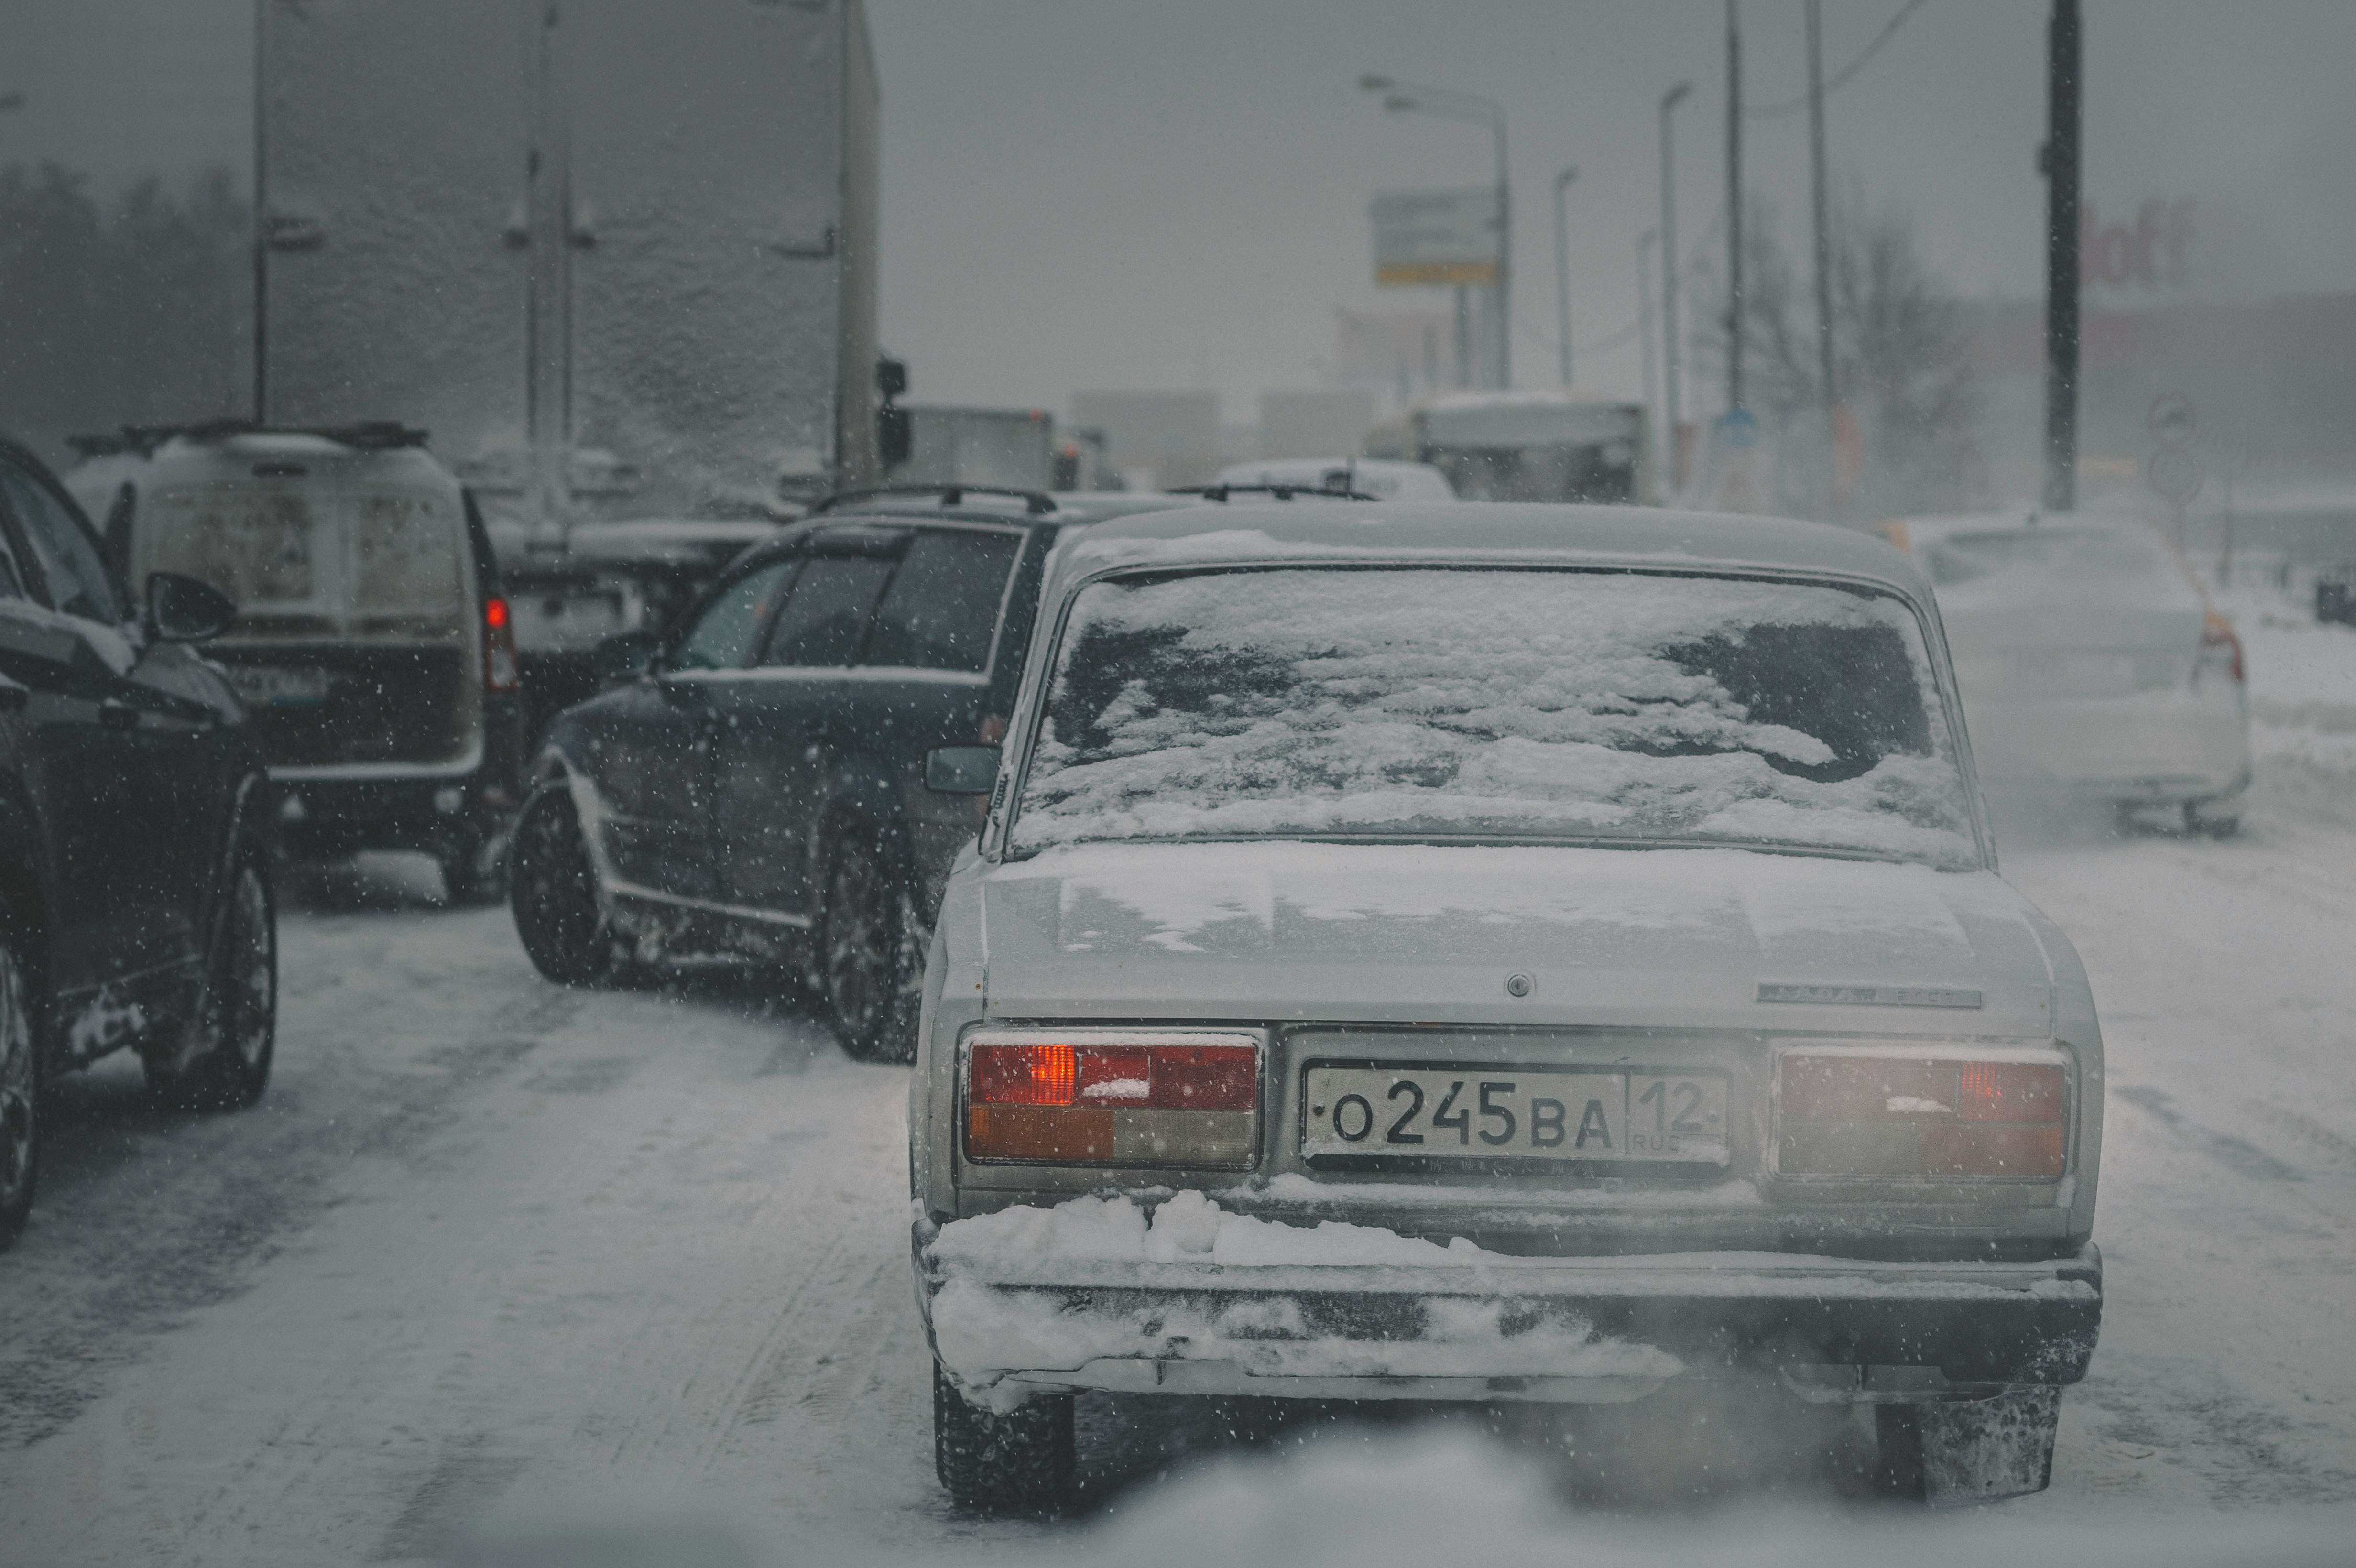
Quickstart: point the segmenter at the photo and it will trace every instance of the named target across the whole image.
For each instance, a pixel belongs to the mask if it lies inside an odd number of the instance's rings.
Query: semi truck
[[[787,513],[797,500],[874,481],[878,87],[862,0],[341,0],[327,5],[264,0],[259,56],[256,418],[272,423],[333,424],[392,418],[429,430],[433,448],[497,514],[557,535],[573,520]]]

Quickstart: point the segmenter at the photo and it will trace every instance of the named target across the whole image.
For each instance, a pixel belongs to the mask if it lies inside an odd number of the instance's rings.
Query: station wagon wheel
[[[32,1019],[34,1012],[27,973],[20,955],[20,937],[5,904],[0,904],[0,1250],[13,1243],[27,1221],[37,1184],[40,1076]]]
[[[240,852],[216,926],[205,989],[195,1019],[178,1052],[152,1054],[144,1062],[151,1089],[161,1098],[184,1109],[205,1111],[242,1109],[258,1102],[266,1088],[274,1054],[277,963],[275,911],[261,852],[249,846]]]
[[[596,874],[570,795],[560,786],[541,790],[527,805],[515,828],[509,884],[510,905],[519,938],[534,966],[548,979],[566,984],[585,984],[604,977],[613,964],[612,940],[598,902]]]
[[[829,865],[820,950],[823,998],[837,1036],[847,1054],[866,1061],[914,1061],[915,1010],[909,1004],[906,982],[911,968],[906,901],[879,845],[862,833],[843,839]]]

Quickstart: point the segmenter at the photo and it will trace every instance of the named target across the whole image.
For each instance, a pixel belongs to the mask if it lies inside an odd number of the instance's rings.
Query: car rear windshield
[[[1924,546],[1921,554],[1935,585],[1952,586],[1998,574],[2032,573],[2045,580],[2132,577],[2160,571],[2164,559],[2154,543],[2118,529],[2040,527],[1946,535]]]
[[[1017,851],[1081,840],[1292,837],[1765,845],[1961,864],[1978,862],[1966,795],[1914,614],[1896,599],[1836,586],[1722,577],[1488,568],[1234,570],[1100,581],[1077,595],[1054,658],[1046,714],[1024,780],[1012,840]]]
[[[134,577],[162,570],[189,574],[220,588],[238,604],[247,631],[299,624],[307,631],[370,635],[446,635],[469,619],[463,565],[464,525],[456,498],[392,487],[342,491],[323,486],[231,484],[180,486],[158,492],[139,526],[134,545]]]

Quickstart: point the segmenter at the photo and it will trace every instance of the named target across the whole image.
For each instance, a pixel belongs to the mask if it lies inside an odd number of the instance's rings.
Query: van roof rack
[[[1312,484],[1235,484],[1173,487],[1166,494],[1196,496],[1213,503],[1226,504],[1232,496],[1267,495],[1277,500],[1290,501],[1298,497],[1309,497],[1356,501],[1380,501],[1380,496],[1356,490],[1330,488]]]
[[[958,507],[969,495],[1019,499],[1024,501],[1028,513],[1034,516],[1051,513],[1059,508],[1052,496],[1039,491],[983,484],[947,484],[867,487],[837,492],[819,499],[809,507],[809,515],[815,516],[857,501],[884,497],[937,496],[942,507]]]
[[[121,426],[120,432],[68,436],[67,443],[86,458],[133,453],[148,457],[166,442],[177,438],[200,443],[218,443],[245,434],[307,434],[360,450],[386,451],[426,445],[428,432],[393,421],[367,421],[337,425],[265,425],[241,419],[219,419],[184,423]]]

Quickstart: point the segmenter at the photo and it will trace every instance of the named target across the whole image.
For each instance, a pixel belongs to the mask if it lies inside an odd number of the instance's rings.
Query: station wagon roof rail
[[[1014,487],[973,484],[873,486],[837,492],[818,500],[810,508],[811,517],[841,508],[852,503],[881,498],[937,496],[940,507],[947,508],[960,506],[969,495],[1023,500],[1031,515],[1043,516],[1058,510],[1056,500],[1047,493]]]

